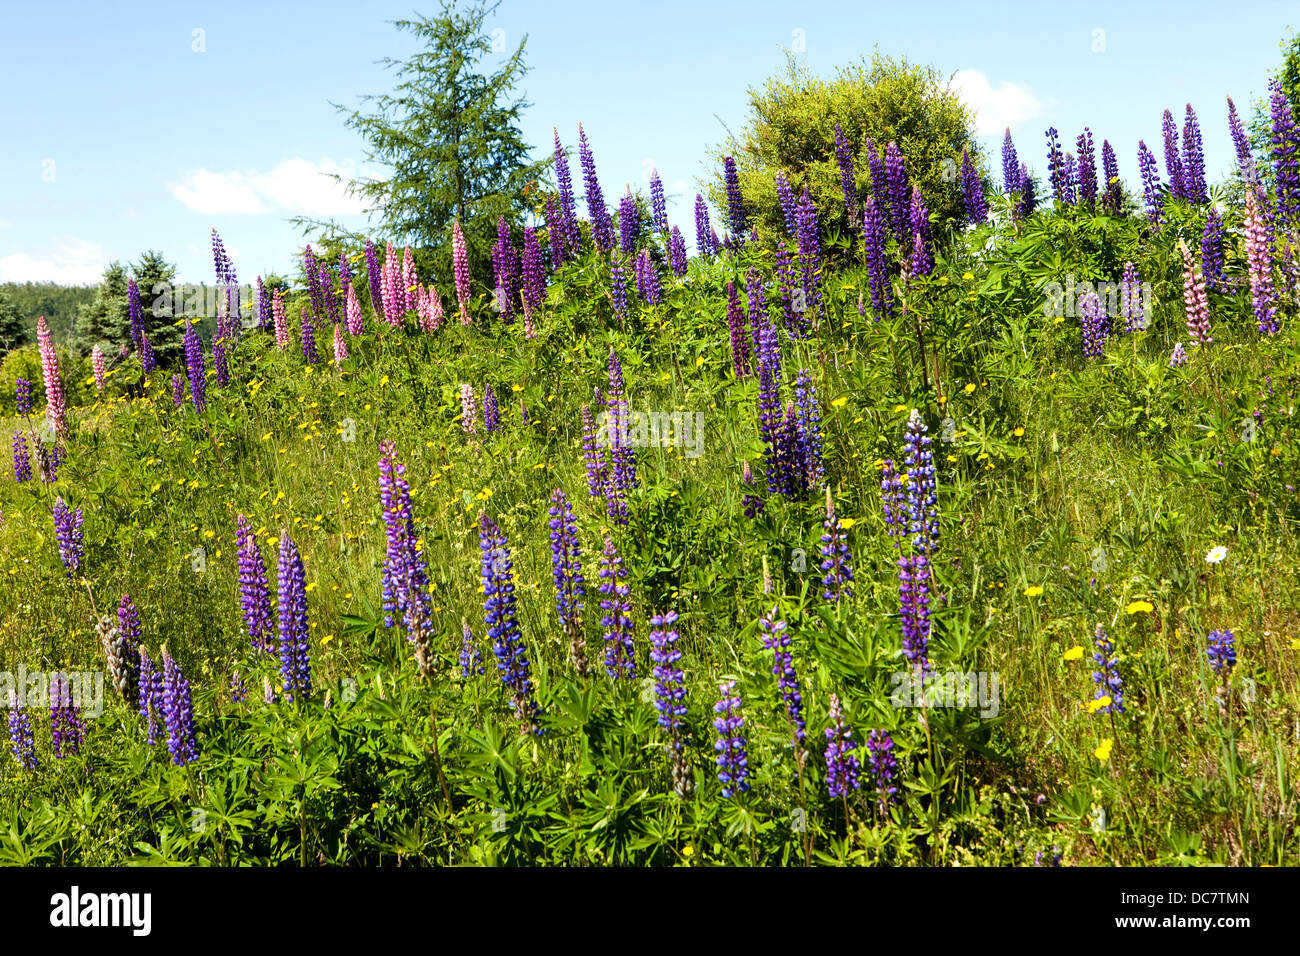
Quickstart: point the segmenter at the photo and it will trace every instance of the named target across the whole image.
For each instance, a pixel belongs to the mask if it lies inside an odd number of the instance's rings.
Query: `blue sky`
[[[149,247],[163,251],[187,281],[212,281],[209,228],[218,228],[244,281],[260,273],[288,271],[305,238],[285,219],[301,213],[363,226],[357,201],[341,195],[319,171],[356,171],[364,159],[364,144],[329,103],[357,106],[360,94],[387,92],[393,80],[377,61],[413,52],[412,40],[388,22],[437,8],[403,3],[176,2],[115,4],[6,1],[0,68],[7,94],[0,102],[0,281],[94,282],[109,259],[132,260]],[[528,35],[524,134],[539,156],[550,151],[552,125],[573,148],[580,120],[589,135],[607,200],[643,183],[655,165],[673,197],[669,217],[686,226],[708,149],[747,121],[747,90],[784,66],[783,49],[801,45],[809,68],[823,76],[877,47],[951,74],[978,115],[995,164],[1003,126],[1009,124],[1022,156],[1043,173],[1043,130],[1054,125],[1070,143],[1085,124],[1115,145],[1126,182],[1136,183],[1136,142],[1143,137],[1159,155],[1161,111],[1191,102],[1202,119],[1209,175],[1216,179],[1233,164],[1224,96],[1231,94],[1241,110],[1266,91],[1267,74],[1280,63],[1279,42],[1300,19],[1295,3],[943,3],[783,2],[626,4],[505,0],[487,25],[502,30],[509,50]]]

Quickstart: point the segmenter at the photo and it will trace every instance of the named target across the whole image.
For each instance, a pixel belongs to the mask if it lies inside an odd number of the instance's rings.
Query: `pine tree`
[[[93,300],[79,309],[72,330],[72,347],[81,354],[87,354],[98,344],[107,356],[116,355],[124,341],[129,343],[127,268],[115,260],[107,265]]]
[[[383,239],[434,250],[433,263],[440,279],[450,281],[452,220],[460,220],[469,246],[472,276],[490,275],[490,250],[495,240],[498,216],[516,220],[527,210],[526,191],[546,168],[546,162],[532,162],[519,125],[521,113],[530,105],[521,98],[510,100],[511,91],[527,71],[523,58],[527,36],[496,71],[486,76],[477,65],[486,55],[505,52],[501,35],[484,33],[484,21],[498,6],[479,3],[458,12],[450,0],[445,0],[439,17],[396,21],[393,26],[424,41],[426,48],[405,61],[385,60],[399,81],[393,93],[363,98],[375,111],[350,113],[345,124],[361,133],[370,145],[367,158],[393,170],[386,180],[354,180],[348,187],[379,213]]]

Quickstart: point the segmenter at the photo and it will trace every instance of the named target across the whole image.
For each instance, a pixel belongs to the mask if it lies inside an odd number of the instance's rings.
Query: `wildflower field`
[[[837,187],[815,196],[798,177],[775,176],[768,218],[732,156],[720,163],[714,200],[696,196],[694,223],[668,221],[662,184],[607,202],[586,131],[562,130],[527,223],[502,220],[489,268],[473,269],[460,222],[443,236],[454,267],[440,282],[413,250],[379,237],[300,251],[301,275],[243,298],[236,265],[213,228],[217,324],[167,319],[184,337],[180,361],[160,362],[142,315],[152,294],[130,282],[131,347],[71,359],[39,325],[40,370],[3,397],[11,469],[0,480],[0,670],[11,746],[0,758],[0,862],[7,864],[418,865],[1296,865],[1300,746],[1299,435],[1300,133],[1284,91],[1273,85],[1266,142],[1250,144],[1231,99],[1201,113],[1232,129],[1236,170],[1208,183],[1196,111],[1165,111],[1162,141],[1114,144],[1088,130],[1005,143],[999,167],[967,152],[948,156],[937,177],[909,166],[905,150],[826,117],[837,147],[807,161]],[[1115,155],[1137,153],[1143,181],[1121,182]]]

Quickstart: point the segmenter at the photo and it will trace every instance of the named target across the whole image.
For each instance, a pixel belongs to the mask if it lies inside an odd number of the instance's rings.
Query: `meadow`
[[[1295,427],[1300,136],[1280,113],[1271,152],[1245,151],[1224,183],[1206,184],[1198,121],[1190,109],[1168,167],[1142,147],[1145,181],[1130,193],[1082,134],[1077,155],[1050,133],[1044,182],[1021,166],[1043,146],[1007,143],[1000,184],[958,156],[962,217],[931,217],[901,158],[869,169],[840,154],[822,160],[845,179],[849,230],[827,227],[826,203],[782,193],[780,228],[758,227],[731,164],[719,171],[724,209],[697,202],[695,227],[668,224],[660,188],[607,209],[585,138],[580,145],[588,218],[580,220],[567,171],[537,197],[535,228],[503,227],[491,274],[472,274],[452,230],[455,278],[436,287],[410,254],[380,239],[305,263],[293,286],[223,315],[211,337],[188,328],[187,366],[151,368],[144,328],[127,355],[73,359],[44,337],[30,410],[4,422],[16,466],[0,479],[0,671],[104,673],[102,710],[27,686],[27,705],[8,709],[11,749],[0,761],[0,863],[24,865],[1295,865],[1297,861],[1300,443]],[[214,229],[217,284],[238,281]]]

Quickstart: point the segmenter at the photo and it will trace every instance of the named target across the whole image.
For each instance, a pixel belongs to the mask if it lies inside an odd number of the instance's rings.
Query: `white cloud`
[[[52,251],[39,258],[25,252],[0,257],[0,281],[33,282],[51,281],[59,284],[72,285],[96,284],[101,280],[108,257],[101,245],[73,237],[55,238]]]
[[[11,227],[11,223],[6,220],[0,220],[0,229],[7,229]]]
[[[964,69],[956,72],[948,85],[976,112],[977,135],[1001,134],[1004,129],[1041,116],[1043,112],[1043,104],[1027,87],[1004,80],[995,88],[986,76],[978,70]]]
[[[168,182],[167,187],[174,197],[193,211],[208,214],[248,214],[269,213],[315,216],[358,215],[366,211],[360,198],[347,195],[343,185],[329,177],[335,173],[345,180],[356,177],[358,170],[350,159],[340,164],[327,159],[317,162],[295,157],[280,162],[268,171],[253,170],[217,172],[202,169],[183,172],[179,182]]]

